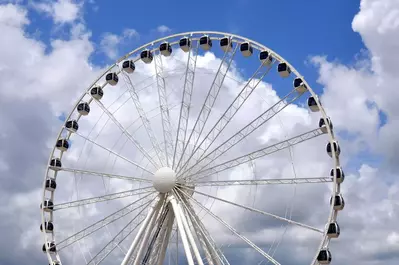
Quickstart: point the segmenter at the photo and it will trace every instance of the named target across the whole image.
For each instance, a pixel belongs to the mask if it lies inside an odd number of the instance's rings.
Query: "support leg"
[[[178,230],[182,239],[183,245],[187,259],[188,263],[188,265],[194,265],[193,257],[192,256],[189,245],[184,228],[182,222],[178,205],[177,204],[175,197],[172,195],[170,195],[169,198],[171,204],[174,212],[177,223]]]
[[[166,234],[161,246],[161,251],[160,255],[158,259],[158,265],[162,265],[165,257],[166,251],[168,246],[171,233],[173,227],[174,219],[175,219],[174,215],[171,210],[169,213],[169,216],[170,214],[167,224],[167,229]]]
[[[195,256],[199,265],[204,265],[198,249],[196,243],[192,234],[186,218],[183,212],[181,205],[178,205],[179,211],[183,226],[187,235],[189,241],[191,245]]]
[[[162,203],[162,198],[164,197],[159,197],[157,202],[155,204],[149,211],[144,221],[130,247],[121,264],[122,265],[127,265],[132,256],[134,251],[138,244],[145,229],[152,218],[154,214],[154,211],[159,208]]]

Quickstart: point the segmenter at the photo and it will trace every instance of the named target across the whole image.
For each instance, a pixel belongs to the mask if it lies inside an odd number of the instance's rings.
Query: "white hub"
[[[168,167],[164,167],[157,170],[154,175],[153,185],[156,190],[161,193],[165,193],[169,192],[175,187],[176,181],[176,174],[174,170]]]

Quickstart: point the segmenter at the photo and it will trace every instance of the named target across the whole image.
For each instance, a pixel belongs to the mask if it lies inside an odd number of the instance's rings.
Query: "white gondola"
[[[311,111],[314,112],[318,112],[320,110],[316,102],[316,101],[315,97],[311,96],[310,96],[307,101],[307,104]]]
[[[56,260],[51,262],[53,263],[51,264],[49,265],[58,265],[62,264],[58,261]]]
[[[248,57],[252,55],[253,53],[253,49],[250,43],[248,42],[242,42],[240,46],[240,50],[244,57]]]
[[[54,191],[56,188],[56,181],[53,179],[47,179],[45,185],[45,189],[49,191]]]
[[[53,206],[54,206],[53,202],[49,199],[45,199],[47,200],[44,200],[43,204],[44,205],[40,204],[40,209],[41,207],[44,211],[49,212],[53,211]]]
[[[221,48],[224,52],[228,52],[232,50],[233,44],[230,37],[225,37],[221,38],[220,42],[220,46]]]
[[[70,120],[66,122],[65,125],[66,130],[68,130],[70,132],[75,133],[79,128],[78,122],[75,120]]]
[[[319,123],[319,127],[323,133],[327,133],[327,128],[324,118],[320,118]],[[333,125],[329,117],[327,117],[326,120],[327,120],[327,124],[329,124],[331,132],[333,129]]]
[[[179,40],[179,45],[181,49],[185,52],[188,52],[190,50],[191,46],[191,41],[188,37],[184,37]]]
[[[56,148],[59,150],[64,152],[68,150],[69,146],[69,143],[67,139],[58,139],[56,144]]]
[[[127,73],[133,73],[135,70],[135,65],[133,61],[131,60],[127,60],[122,63],[122,67],[123,71],[125,71]]]
[[[56,246],[54,242],[49,242],[47,243],[47,247],[49,251],[49,252],[54,253],[56,252]],[[43,244],[42,249],[43,252],[46,252],[46,244]]]
[[[335,153],[336,156],[339,156],[341,151],[340,148],[340,147],[337,141],[335,139],[333,142],[333,146]],[[330,142],[328,142],[326,146],[326,150],[329,156],[332,157],[332,147]]]
[[[340,228],[337,222],[331,222],[333,223],[329,223],[326,228],[327,230],[327,236],[330,238],[338,238],[340,234]]]
[[[152,62],[153,58],[153,54],[150,50],[146,49],[144,50],[140,53],[140,57],[143,62],[147,64],[150,64]]]
[[[200,45],[202,49],[207,51],[208,50],[212,48],[212,41],[208,35],[205,35],[201,37],[199,41],[200,41]]]
[[[262,65],[267,66],[271,65],[272,61],[273,63],[273,58],[271,54],[270,55],[269,51],[264,50],[259,53],[259,59],[262,63]]]
[[[87,102],[83,102],[79,104],[78,103],[77,109],[78,113],[84,116],[88,115],[90,112],[90,107],[88,103]]]
[[[343,198],[342,194],[337,194],[333,196],[330,199],[330,204],[334,203],[333,208],[333,209],[338,211],[343,210],[345,206],[345,202]],[[333,199],[334,197],[334,201],[333,203]]]
[[[172,48],[170,44],[167,42],[165,42],[161,44],[159,48],[161,54],[166,57],[170,56],[172,52]]]
[[[58,158],[53,158],[52,160],[51,158],[50,164],[50,168],[56,171],[61,169],[62,165],[61,160]]]
[[[341,167],[337,167],[336,169],[332,168],[330,171],[330,175],[333,179],[334,177],[334,172],[336,175],[337,183],[341,184],[344,181],[345,177],[344,171],[343,171]]]
[[[327,249],[321,249],[317,257],[317,260],[319,264],[330,264],[332,259],[332,256],[329,250]]]
[[[51,221],[48,221],[44,222],[44,229],[45,227],[44,231],[47,233],[49,233],[53,232],[54,228],[54,226],[52,222]],[[41,223],[40,227],[40,231],[44,232],[43,231],[43,226]]]
[[[289,76],[291,72],[291,70],[287,64],[288,63],[282,62],[280,63],[279,63],[277,68],[278,72],[280,75],[280,76],[284,78]]]
[[[295,90],[299,93],[303,93],[307,91],[307,87],[301,78],[298,77],[294,79],[293,84]]]
[[[100,86],[97,86],[93,87],[90,91],[91,96],[95,99],[97,100],[101,100],[104,94],[103,90]]]
[[[105,76],[107,77],[105,78],[107,83],[113,86],[114,86],[118,83],[119,79],[116,73],[112,72],[113,73],[109,73]]]

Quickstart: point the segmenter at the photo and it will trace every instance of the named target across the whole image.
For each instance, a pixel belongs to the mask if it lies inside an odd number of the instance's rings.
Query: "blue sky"
[[[143,44],[159,37],[159,33],[155,29],[162,24],[170,28],[172,33],[201,30],[211,30],[235,33],[256,40],[276,51],[297,68],[317,90],[316,84],[317,74],[312,66],[305,63],[309,56],[316,55],[326,55],[331,60],[337,60],[348,65],[354,62],[355,57],[364,47],[359,34],[352,32],[351,21],[359,9],[359,1],[323,1],[309,0],[304,4],[300,1],[229,1],[228,3],[221,1],[202,1],[197,4],[190,4],[186,1],[173,1],[173,8],[169,7],[164,1],[148,3],[133,1],[118,1],[118,5],[113,1],[97,1],[92,4],[86,2],[84,10],[84,18],[86,25],[92,32],[92,41],[99,44],[105,32],[116,34],[121,34],[124,28],[134,28],[140,35],[140,39],[128,42],[120,47],[122,54],[139,44]],[[32,12],[31,17],[32,22],[29,27],[32,34],[40,29],[40,39],[48,43],[52,38],[62,36],[64,29],[53,29],[51,18]],[[110,63],[101,53],[95,52],[92,58],[94,64]]]

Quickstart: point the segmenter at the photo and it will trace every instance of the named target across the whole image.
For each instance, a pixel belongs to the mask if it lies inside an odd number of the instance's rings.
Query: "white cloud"
[[[121,35],[114,34],[109,32],[104,34],[102,38],[100,43],[100,47],[103,53],[109,58],[113,60],[117,58],[120,55],[119,52],[120,45],[130,40],[139,38],[139,33],[134,29],[125,29],[122,33]]]
[[[0,30],[8,39],[8,45],[0,43],[0,106],[12,111],[0,111],[0,122],[3,126],[0,139],[0,169],[6,178],[4,186],[0,187],[0,196],[2,200],[0,229],[5,231],[0,249],[11,252],[10,246],[22,245],[24,250],[19,258],[0,254],[0,264],[18,264],[25,260],[39,264],[46,258],[41,253],[38,226],[38,207],[37,192],[40,188],[45,163],[60,124],[54,114],[70,110],[73,101],[102,70],[88,61],[94,50],[89,33],[84,24],[73,23],[67,40],[54,39],[49,45],[26,36],[24,28],[29,22],[25,9],[11,5],[0,6]],[[312,60],[319,68],[319,82],[325,86],[322,100],[338,131],[348,131],[355,134],[356,141],[367,142],[371,146],[381,144],[380,152],[396,161],[398,137],[395,133],[399,127],[394,121],[398,114],[396,85],[398,77],[388,71],[396,61],[388,57],[399,54],[390,35],[398,29],[392,14],[396,8],[362,0],[362,8],[352,25],[363,37],[372,57],[372,73],[362,63],[360,67],[349,67],[317,57]],[[398,197],[399,185],[395,178],[388,184],[385,169],[363,164],[358,171],[348,175],[341,189],[348,205],[339,216],[342,232],[340,238],[332,242],[333,260],[342,264],[360,263],[368,265],[382,263],[392,265],[398,263],[398,236],[395,231],[399,214]],[[251,195],[249,188],[202,189],[206,192],[241,203],[253,204],[258,208],[283,215],[290,211],[290,204],[294,203],[293,218],[319,226],[324,224],[328,201],[328,189],[299,185],[295,190],[291,187],[258,187],[256,202]],[[282,227],[274,220],[246,212],[215,202],[211,209],[257,243],[263,243],[266,249],[285,232],[284,240],[276,254],[286,260],[287,264],[296,264],[312,255],[317,245],[317,235],[290,226]],[[232,156],[315,127],[319,116],[310,114],[307,109],[299,106],[290,106],[250,139],[231,152]],[[89,116],[81,119],[79,131],[106,146],[118,150],[125,156],[144,164],[148,164],[137,149],[126,143],[127,139],[111,121],[107,122],[94,102]],[[114,164],[110,154],[94,147],[75,135],[71,150],[66,153],[63,162],[67,165],[127,174],[137,171],[119,160]],[[324,176],[332,163],[324,151],[325,138],[295,147],[293,154],[297,176]],[[158,108],[150,112],[159,105],[153,64],[148,65],[138,62],[136,71],[132,76],[145,110],[153,119],[151,124],[160,140],[161,125]],[[56,235],[61,238],[114,210],[119,204],[108,203],[61,213],[55,225],[64,232]],[[230,136],[229,132],[234,131],[250,120],[260,108],[265,108],[278,100],[281,95],[268,84],[262,83],[240,113],[215,144]],[[191,126],[205,95],[212,80],[204,68],[216,70],[220,62],[212,53],[199,57],[193,108],[190,120]],[[293,173],[287,151],[256,162],[257,177],[267,178],[291,177]],[[165,67],[176,71],[166,73],[166,86],[174,91],[169,96],[169,104],[179,103],[181,84],[185,66],[185,54],[176,49],[172,57],[164,60]],[[227,78],[218,101],[210,118],[214,122],[234,96],[245,79],[236,69],[228,75],[239,81]],[[115,115],[126,126],[136,119],[130,130],[146,147],[152,148],[132,102],[128,101]],[[119,34],[106,33],[101,44],[104,53],[111,58],[119,56],[119,46],[127,40],[138,37],[136,30],[128,29]],[[105,184],[109,190],[121,191],[121,181],[103,183],[94,177],[79,180],[79,198],[103,194]],[[73,174],[64,174],[59,180],[55,200],[64,201],[77,198]],[[221,228],[208,215],[203,219],[219,243],[233,243],[237,247],[247,247],[244,243]],[[108,232],[85,242],[92,254],[117,232],[111,225]],[[118,86],[106,87],[103,102],[107,107],[124,91],[122,77]],[[225,179],[253,177],[247,164],[218,176]],[[82,261],[81,250],[89,256],[88,251],[78,247],[69,249],[76,254],[62,256],[75,265]],[[384,110],[388,116],[388,123],[380,130],[377,110]],[[254,263],[259,261],[259,256],[252,251],[240,250],[246,252],[245,259]],[[130,96],[126,94],[111,107],[115,111]],[[179,110],[177,106],[170,112],[176,118]],[[212,205],[212,201],[201,198],[202,202]],[[171,123],[175,128],[178,122],[174,118]],[[291,197],[293,192],[297,193],[294,202]],[[48,3],[43,9],[54,7]],[[77,20],[64,18],[64,22]],[[347,146],[343,146],[344,157]],[[352,248],[349,256],[347,248]],[[115,255],[121,256],[117,249]],[[287,256],[285,250],[293,255]],[[382,37],[384,42],[377,42]]]
[[[157,31],[162,34],[165,34],[170,32],[171,30],[170,28],[165,25],[161,25],[157,27]]]
[[[80,8],[83,3],[78,3],[72,0],[58,0],[56,1],[44,1],[36,3],[32,3],[32,6],[37,10],[51,16],[55,23],[63,24],[64,23],[71,23],[78,19],[80,14]]]

